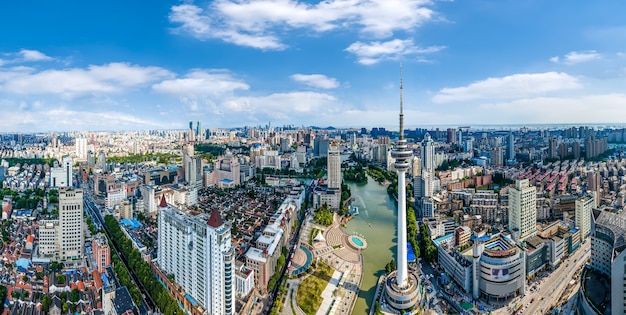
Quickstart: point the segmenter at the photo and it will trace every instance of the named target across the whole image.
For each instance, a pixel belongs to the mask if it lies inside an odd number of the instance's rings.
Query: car
[[[533,303],[535,299],[533,297],[530,302],[531,303]]]

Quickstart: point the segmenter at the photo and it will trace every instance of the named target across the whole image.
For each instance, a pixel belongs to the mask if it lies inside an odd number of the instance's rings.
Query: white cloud
[[[32,50],[22,49],[19,53],[20,56],[23,61],[46,61],[53,60],[53,58],[48,56],[43,53],[36,50]]]
[[[331,89],[339,87],[339,82],[335,78],[331,78],[321,74],[312,74],[308,75],[304,74],[295,74],[290,77],[295,81],[300,82],[312,87],[327,89]]]
[[[288,119],[298,117],[320,117],[337,111],[338,107],[336,103],[336,98],[329,94],[313,92],[292,92],[288,93],[276,93],[265,96],[245,97],[239,97],[223,102],[222,107],[228,112],[247,114],[251,117],[278,119],[288,121]]]
[[[400,38],[387,41],[377,41],[366,43],[360,42],[356,42],[352,44],[347,48],[345,50],[356,55],[359,63],[366,65],[371,65],[383,60],[395,60],[403,56],[412,55],[416,55],[433,53],[441,50],[445,48],[444,46],[419,47],[415,45],[412,39],[401,40]]]
[[[604,57],[598,53],[594,50],[589,50],[587,51],[578,51],[580,52],[574,51],[570,52],[564,56],[563,56],[562,60],[559,56],[555,56],[549,59],[552,63],[557,63],[561,62],[565,64],[570,65],[587,62],[594,60],[602,59]]]
[[[26,49],[22,49],[18,52],[6,53],[1,54],[9,58],[0,59],[0,66],[12,64],[17,64],[27,62],[31,62],[50,61],[55,59],[39,51]]]
[[[339,29],[344,30],[358,29],[362,35],[377,38],[387,38],[397,30],[410,31],[433,19],[436,13],[427,6],[433,5],[431,0],[327,0],[312,4],[304,1],[288,0],[216,0],[204,10],[193,4],[184,4],[171,7],[169,18],[170,22],[180,25],[176,30],[188,33],[197,38],[203,40],[214,38],[239,45],[268,50],[280,50],[286,47],[276,35],[290,30],[307,29],[317,32],[326,32]]]
[[[576,89],[582,86],[578,79],[565,73],[548,72],[546,73],[522,74],[516,74],[500,78],[491,78],[473,83],[465,87],[445,88],[441,89],[432,99],[433,102],[438,103],[473,100],[478,99],[496,99],[511,98],[509,99],[524,97],[556,91]]]
[[[571,124],[586,123],[624,123],[620,118],[626,116],[626,94],[618,93],[611,93],[607,94],[594,94],[575,97],[542,97],[521,99],[508,102],[490,103],[480,105],[474,113],[468,113],[468,117],[477,114],[468,121],[494,123],[493,120],[486,119],[483,113],[494,112],[498,114],[497,123],[506,124],[512,123],[517,124],[521,123],[536,124],[573,123]],[[479,113],[484,116],[478,118]]]
[[[202,95],[215,96],[239,90],[248,90],[250,86],[246,83],[233,77],[229,72],[221,70],[201,70],[197,69],[190,72],[182,78],[169,79],[155,84],[152,87],[156,92],[186,96],[197,95]]]
[[[162,68],[150,66],[144,67],[127,63],[110,63],[101,66],[91,65],[86,68],[71,68],[59,70],[55,69],[44,70],[39,72],[32,68],[25,67],[0,70],[0,91],[9,93],[29,95],[34,94],[54,94],[66,98],[70,98],[80,95],[95,93],[113,93],[120,92],[129,88],[139,86],[167,77],[172,77],[172,73]]]
[[[147,128],[163,128],[164,123],[147,119],[142,115],[143,118],[136,117],[124,111],[102,111],[90,109],[86,110],[70,109],[67,104],[60,104],[55,102],[0,100],[0,110],[2,110],[3,126],[3,131],[63,131],[86,130],[113,130]]]

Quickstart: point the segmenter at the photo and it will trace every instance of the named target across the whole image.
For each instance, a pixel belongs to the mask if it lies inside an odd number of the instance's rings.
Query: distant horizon
[[[436,125],[407,125],[404,130],[411,130],[419,128],[429,130],[433,130],[439,127],[442,132],[452,127],[456,129],[470,127],[469,130],[474,131],[486,130],[493,131],[509,131],[505,128],[512,129],[527,128],[533,130],[558,129],[568,127],[594,127],[594,129],[617,129],[626,128],[626,123],[552,123],[550,124],[540,123],[534,124],[464,124],[452,125],[448,124]],[[49,131],[0,131],[1,135],[12,134],[39,134],[62,133],[87,133],[108,132],[112,133],[119,132],[160,131],[185,131],[189,128],[150,128],[148,129],[105,130],[73,130],[61,131],[57,130]],[[298,126],[286,124],[288,125],[272,125],[271,127],[277,128],[290,127],[298,129],[302,129],[315,128],[319,130],[325,130],[329,128],[333,128],[339,130],[354,129],[358,130],[364,128],[370,130],[373,128],[385,128],[385,130],[393,132],[398,132],[398,126],[372,125],[355,127],[327,126],[319,126],[315,125],[307,126]],[[246,125],[248,126],[228,127],[203,127],[202,130],[213,129],[239,130],[249,128],[266,127],[266,125]],[[194,130],[196,129],[194,121]]]

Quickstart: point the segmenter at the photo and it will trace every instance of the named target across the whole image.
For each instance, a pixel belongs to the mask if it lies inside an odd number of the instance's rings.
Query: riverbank
[[[371,305],[376,291],[376,286],[379,277],[385,273],[384,266],[396,255],[396,236],[397,206],[395,201],[391,199],[387,193],[386,185],[370,178],[366,184],[348,183],[354,199],[352,205],[359,207],[359,215],[350,220],[342,230],[347,234],[359,233],[368,241],[368,248],[360,253],[363,271],[361,280],[358,286],[359,290],[358,296],[352,310],[352,314],[367,314],[375,305]]]

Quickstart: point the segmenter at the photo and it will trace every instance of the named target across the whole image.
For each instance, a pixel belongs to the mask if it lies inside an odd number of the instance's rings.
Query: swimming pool
[[[352,236],[352,242],[360,247],[362,247],[364,244],[358,237],[354,236]]]

